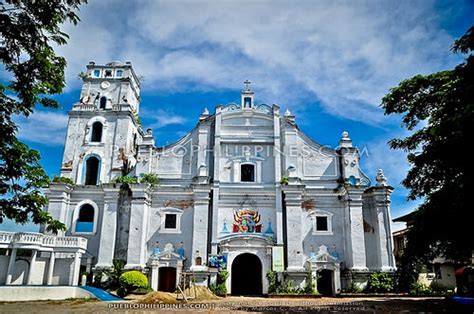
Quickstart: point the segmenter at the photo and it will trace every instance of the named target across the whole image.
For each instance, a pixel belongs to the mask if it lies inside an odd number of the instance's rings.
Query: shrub
[[[418,282],[414,283],[410,286],[410,288],[409,293],[413,295],[429,295],[433,293],[432,289],[429,287],[421,283],[416,283]]]
[[[275,293],[280,285],[280,282],[278,281],[278,277],[276,272],[274,271],[268,271],[266,275],[268,282],[268,292],[271,293]]]
[[[394,282],[393,277],[389,274],[385,272],[375,272],[370,275],[368,279],[367,286],[366,288],[367,292],[380,293],[390,292],[393,291],[394,287]]]
[[[305,287],[302,292],[306,293],[307,294],[315,294],[317,293],[315,289],[313,279],[312,273],[313,272],[309,271],[308,272],[305,283]]]
[[[280,182],[281,185],[288,185],[289,183],[289,177],[285,176],[282,176]]]
[[[127,271],[120,276],[119,281],[120,286],[116,293],[120,296],[124,296],[138,289],[148,289],[148,279],[144,274],[139,271]]]
[[[277,293],[282,294],[298,294],[302,293],[302,289],[296,286],[293,280],[284,280],[282,284],[277,288]]]
[[[155,174],[143,174],[143,173],[139,176],[141,176],[140,181],[140,183],[147,183],[154,187],[159,184],[159,177]]]
[[[219,294],[226,294],[227,292],[226,281],[229,276],[229,272],[226,270],[220,270],[217,277],[217,284],[215,290],[216,292],[214,293]]]
[[[54,176],[51,181],[51,182],[56,183],[63,183],[72,185],[75,183],[72,180],[72,179],[64,177],[58,176]]]
[[[136,184],[138,183],[138,179],[137,177],[125,176],[119,176],[112,180],[112,183],[117,183],[126,185],[131,184]]]
[[[352,293],[362,293],[363,290],[360,287],[354,280],[352,280],[349,288],[347,291],[347,292]]]

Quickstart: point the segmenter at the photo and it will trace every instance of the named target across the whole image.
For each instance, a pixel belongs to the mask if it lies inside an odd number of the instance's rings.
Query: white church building
[[[217,271],[212,262],[219,258],[230,274],[226,282],[228,292],[235,295],[268,293],[267,272],[277,270],[285,278],[303,286],[310,273],[316,278],[318,290],[325,294],[336,294],[353,281],[363,283],[372,271],[394,272],[395,268],[390,222],[390,196],[392,189],[380,169],[373,185],[359,166],[359,152],[345,130],[335,148],[320,145],[299,130],[295,117],[288,110],[282,114],[278,105],[257,104],[248,80],[241,92],[241,102],[218,105],[213,113],[204,108],[194,128],[174,144],[161,147],[156,146],[152,130],[143,130],[138,119],[140,106],[140,82],[130,63],[111,63],[102,66],[91,62],[87,66],[79,102],[74,104],[69,115],[61,175],[75,183],[52,183],[46,192],[49,200],[47,212],[67,225],[67,231],[54,235],[46,234],[43,226],[41,233],[18,233],[0,232],[0,284],[77,285],[81,271],[91,272],[111,267],[114,259],[124,259],[127,268],[142,270],[149,278],[152,289],[174,291],[182,272],[192,272],[198,285],[214,283]],[[152,173],[160,179],[158,184],[139,183],[123,184],[114,183],[119,176],[140,177]]]

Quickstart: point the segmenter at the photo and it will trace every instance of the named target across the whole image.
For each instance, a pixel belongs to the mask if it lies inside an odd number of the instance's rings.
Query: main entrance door
[[[259,259],[255,254],[245,253],[239,255],[234,259],[232,264],[231,285],[231,295],[262,295],[262,265]]]
[[[325,269],[318,271],[317,288],[318,292],[324,296],[331,296],[333,293],[332,287],[332,283],[333,271]]]
[[[176,268],[172,267],[161,267],[159,268],[158,283],[158,290],[160,291],[171,292],[175,292],[176,288]]]

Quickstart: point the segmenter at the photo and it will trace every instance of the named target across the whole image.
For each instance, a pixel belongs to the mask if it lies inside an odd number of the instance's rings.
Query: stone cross
[[[251,82],[252,81],[246,80],[243,82],[246,86],[245,87],[246,90],[250,90],[250,86]]]

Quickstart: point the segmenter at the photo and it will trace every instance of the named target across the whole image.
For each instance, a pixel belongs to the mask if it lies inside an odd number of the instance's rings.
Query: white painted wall
[[[95,298],[92,294],[78,287],[64,286],[16,286],[0,286],[0,302],[7,302],[29,301],[42,300],[64,300],[70,298]]]

